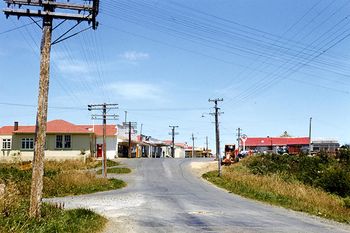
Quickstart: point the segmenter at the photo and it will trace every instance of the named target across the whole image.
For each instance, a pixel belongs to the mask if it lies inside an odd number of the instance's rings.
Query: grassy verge
[[[120,174],[126,174],[131,172],[131,169],[123,167],[115,167],[111,168],[107,168],[107,173]],[[98,170],[97,173],[98,174],[102,174],[102,170]]]
[[[0,232],[84,232],[98,232],[106,222],[106,219],[88,210],[81,209],[69,210],[66,211],[47,204],[43,204],[42,211],[42,219],[38,220],[31,220],[27,214],[29,207],[29,202],[31,179],[31,169],[23,170],[23,167],[27,168],[27,165],[19,164],[10,164],[0,164]],[[126,186],[125,182],[115,179],[109,179],[98,177],[92,172],[85,170],[91,168],[100,166],[100,161],[95,161],[91,160],[84,163],[80,161],[45,162],[44,185],[43,193],[44,197],[52,197],[83,194],[121,188]],[[114,166],[119,164],[111,161],[110,165]],[[4,186],[5,184],[5,189],[1,190]]]
[[[32,233],[42,233],[46,232],[49,233],[53,232],[66,233],[73,233],[77,232],[82,233],[92,233],[97,232],[106,224],[107,220],[103,217],[89,210],[83,209],[66,210],[66,211],[47,204],[44,204],[42,208],[42,218],[39,220],[35,220],[28,218],[27,213],[29,206],[29,202],[23,202],[16,209],[16,214],[6,217],[0,217],[0,232]]]
[[[236,164],[233,166],[224,168],[222,177],[218,177],[216,172],[209,172],[203,175],[203,178],[227,190],[245,197],[261,201],[299,211],[300,211],[334,220],[341,222],[350,223],[350,209],[345,207],[344,202],[340,197],[326,192],[320,189],[303,184],[295,180],[286,181],[281,177],[277,175],[258,175],[252,174],[243,164]]]
[[[85,163],[81,160],[74,160],[62,162],[60,161],[46,161],[45,164],[45,169],[48,170],[65,170],[63,171],[72,170],[83,170],[95,168],[98,168],[102,166],[102,161],[89,158],[88,158]],[[107,167],[117,166],[121,164],[119,163],[111,160],[107,160]]]

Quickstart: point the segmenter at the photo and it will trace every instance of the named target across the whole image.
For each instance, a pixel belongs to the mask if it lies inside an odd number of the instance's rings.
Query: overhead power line
[[[15,31],[19,29],[21,29],[28,26],[33,24],[36,23],[40,22],[42,20],[37,20],[33,22],[32,22],[16,27],[0,32],[0,35]]]

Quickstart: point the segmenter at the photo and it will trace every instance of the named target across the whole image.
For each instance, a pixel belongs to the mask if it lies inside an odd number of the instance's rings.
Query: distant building
[[[313,140],[312,143],[312,151],[317,153],[318,152],[323,151],[333,153],[337,152],[336,151],[340,146],[340,145],[337,140],[332,140],[323,139],[319,140]]]
[[[258,152],[262,153],[263,152],[276,153],[279,148],[282,147],[287,147],[290,154],[296,154],[308,149],[310,141],[308,137],[248,137],[245,143],[246,150],[249,150]]]
[[[94,157],[101,158],[103,154],[103,125],[78,125],[62,120],[53,120],[47,122],[45,153],[45,159],[76,159],[86,155]],[[131,158],[136,158],[143,157],[154,158],[171,157],[171,140],[162,141],[149,136],[137,134],[136,123],[129,128],[128,123],[118,125],[106,125],[106,155],[107,159],[113,159],[119,157],[129,157],[128,151],[131,144]],[[16,122],[11,126],[6,126],[0,127],[0,160],[9,160],[16,158],[23,160],[32,160],[34,155],[35,131],[35,126],[23,126]],[[175,158],[185,158],[185,149],[189,149],[187,143],[175,143]],[[203,153],[203,150],[196,151],[200,157]],[[131,139],[129,145],[129,130]]]
[[[94,147],[93,142],[94,133],[90,131],[85,127],[79,126],[63,120],[47,121],[47,126],[45,148],[45,159],[62,159],[78,157],[85,154],[91,154]],[[35,126],[22,126],[16,121],[13,126],[4,126],[0,128],[0,139],[1,143],[0,148],[3,156],[0,159],[9,159],[13,156],[20,156],[21,159],[26,160],[32,160],[35,140]]]

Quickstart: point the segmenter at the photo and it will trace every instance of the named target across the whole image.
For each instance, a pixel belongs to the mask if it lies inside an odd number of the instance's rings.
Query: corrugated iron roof
[[[310,139],[309,141],[309,137],[248,137],[245,143],[246,146],[278,146],[297,145],[309,145]]]

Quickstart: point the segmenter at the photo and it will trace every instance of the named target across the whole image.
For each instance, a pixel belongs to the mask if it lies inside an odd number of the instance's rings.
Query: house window
[[[63,136],[61,135],[56,135],[56,148],[63,148],[63,142],[62,144],[63,140]]]
[[[11,139],[3,139],[2,142],[3,142],[2,147],[4,149],[11,149]]]
[[[33,149],[34,147],[34,139],[32,138],[22,138],[21,143],[21,148],[24,149]]]
[[[71,135],[64,135],[64,148],[71,148]]]
[[[60,148],[63,149],[63,148],[67,149],[71,148],[71,135],[56,135],[56,148]]]

